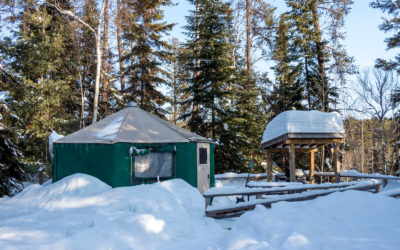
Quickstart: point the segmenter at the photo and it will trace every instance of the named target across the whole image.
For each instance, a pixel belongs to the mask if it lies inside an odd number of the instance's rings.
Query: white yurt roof
[[[54,143],[100,143],[111,144],[119,142],[134,143],[174,143],[195,141],[198,142],[211,142],[211,140],[203,137],[172,124],[141,109],[135,104],[130,106],[103,119],[83,129],[73,133],[58,140]]]
[[[262,144],[283,135],[292,133],[311,134],[343,134],[343,138],[345,132],[340,114],[336,112],[307,111],[290,110],[292,111],[286,111],[281,113],[272,120],[267,126],[265,130],[263,135]]]

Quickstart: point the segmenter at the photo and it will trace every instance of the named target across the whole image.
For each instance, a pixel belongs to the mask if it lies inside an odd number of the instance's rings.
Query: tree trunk
[[[380,125],[379,127],[379,131],[381,147],[381,154],[382,168],[384,172],[385,176],[387,173],[386,165],[385,152],[385,145],[383,137],[383,119],[379,121]]]
[[[83,81],[81,72],[79,72],[80,91],[81,97],[81,102],[80,119],[80,129],[84,128],[85,126],[84,118],[85,108],[85,95],[86,91],[83,86]]]
[[[107,61],[108,43],[108,29],[109,25],[108,8],[108,0],[105,0],[104,17],[104,31],[103,29],[104,35],[103,45],[102,68],[102,100],[107,106],[106,102],[108,102],[109,86],[107,73],[108,71]]]
[[[251,26],[252,28],[251,19],[251,0],[246,0],[246,57],[247,69],[247,73],[249,77],[252,75],[252,71],[251,52]]]
[[[311,4],[312,4],[312,9],[313,23],[316,35],[316,40],[315,40],[317,53],[318,69],[321,78],[322,92],[321,94],[320,92],[322,112],[323,111],[327,111],[328,105],[328,95],[327,82],[325,66],[324,50],[324,46],[322,41],[322,37],[319,22],[319,18],[317,8],[317,0],[313,0]]]
[[[123,4],[123,0],[117,0],[117,16],[116,20],[117,34],[118,54],[119,59],[120,79],[121,89],[121,93],[124,93],[125,87],[125,82],[124,65],[123,54],[122,33],[122,27],[121,20],[122,16],[121,1]]]
[[[94,123],[97,121],[98,111],[99,90],[100,81],[101,65],[101,37],[98,35],[96,37],[96,71],[95,84],[95,88],[93,104],[93,112],[92,123]],[[98,28],[98,33],[99,35],[101,31],[101,25],[99,25]]]
[[[200,104],[196,98],[194,98],[193,101],[193,113],[192,115],[197,118],[201,115],[199,113],[200,111]],[[196,42],[199,38],[199,15],[199,1],[197,0],[196,3]],[[194,73],[193,71],[193,77],[195,78],[199,76],[200,60],[198,57],[196,60],[196,69]],[[199,92],[196,88],[195,91],[197,96],[199,93]],[[197,48],[198,51],[201,48]],[[197,84],[196,85],[197,87]]]
[[[173,121],[176,126],[177,122],[178,116],[177,105],[177,97],[178,93],[177,88],[177,59],[175,58],[173,58],[174,62],[173,63]]]

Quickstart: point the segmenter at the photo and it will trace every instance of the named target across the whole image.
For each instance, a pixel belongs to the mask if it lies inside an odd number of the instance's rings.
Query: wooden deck
[[[350,190],[357,190],[368,191],[372,190],[375,192],[379,192],[381,183],[376,183],[356,184],[345,186],[347,183],[338,183],[342,185],[332,184],[337,186],[316,188],[309,187],[305,188],[288,188],[290,189],[280,188],[281,189],[286,189],[280,191],[274,188],[267,190],[256,190],[247,192],[233,192],[221,194],[216,193],[211,195],[203,195],[206,199],[206,204],[211,198],[216,197],[238,195],[264,195],[281,194],[284,192],[295,192],[291,194],[280,195],[280,196],[268,199],[259,199],[243,203],[234,204],[230,207],[218,208],[206,207],[206,216],[216,218],[226,218],[239,216],[245,212],[254,209],[256,205],[262,205],[268,208],[270,208],[273,203],[284,201],[290,202],[297,201],[302,201],[314,199],[320,196],[324,196],[336,192],[340,192]]]

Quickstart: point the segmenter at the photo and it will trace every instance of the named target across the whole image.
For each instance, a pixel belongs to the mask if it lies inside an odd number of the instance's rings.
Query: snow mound
[[[149,185],[142,185],[130,187],[112,188],[94,177],[82,174],[74,174],[48,186],[31,185],[21,193],[7,200],[0,200],[0,245],[2,249],[130,249],[193,249],[204,249],[220,235],[223,229],[211,219],[204,217],[204,200],[198,191],[182,180],[177,179]]]
[[[288,133],[335,133],[344,134],[345,132],[340,114],[336,112],[307,111],[302,111],[293,110],[287,111],[281,113],[272,120],[267,126],[264,132],[262,141],[261,143],[267,142],[275,138]]]
[[[223,249],[260,249],[268,246],[274,249],[380,249],[397,249],[400,244],[399,234],[400,230],[400,200],[361,191],[348,191],[335,193],[309,201],[299,202],[282,202],[272,205],[272,209],[267,209],[262,206],[257,206],[255,210],[244,214],[234,223],[231,231],[226,233],[221,244]]]
[[[79,206],[79,202],[87,204],[84,200],[92,196],[112,189],[111,187],[96,178],[89,175],[79,173],[64,178],[61,180],[55,183],[42,186],[37,184],[31,184],[20,193],[9,200],[10,204],[25,206],[30,206],[45,207],[49,209],[64,207],[70,207],[75,204]]]
[[[309,201],[299,202],[280,202],[272,205],[272,210],[260,206],[236,219],[216,220],[205,217],[204,199],[197,190],[182,180],[176,179],[153,184],[128,187],[112,188],[94,177],[82,174],[75,174],[47,186],[32,185],[16,196],[0,200],[0,249],[263,249],[267,248],[276,249],[397,249],[400,244],[400,200],[381,195],[358,191],[348,191],[341,193],[335,193]],[[398,186],[398,181],[391,186]]]

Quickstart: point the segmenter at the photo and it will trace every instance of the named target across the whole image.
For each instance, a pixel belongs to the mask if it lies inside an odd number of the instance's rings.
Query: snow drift
[[[204,201],[199,192],[184,181],[178,179],[155,184],[113,189],[96,178],[81,174],[75,174],[48,186],[32,185],[21,193],[5,201],[0,201],[0,245],[2,249],[36,249],[40,248],[51,249],[187,249],[191,248],[204,249],[210,241],[216,239],[223,229],[212,220],[204,217]]]
[[[216,220],[204,217],[204,200],[198,191],[183,181],[178,179],[153,184],[119,188],[114,189],[93,177],[81,174],[75,174],[47,186],[31,185],[19,194],[9,199],[0,199],[0,249],[262,249],[266,248],[277,249],[380,249],[397,249],[400,244],[400,200],[365,192],[351,191],[336,193],[310,201],[289,203],[283,202],[275,204],[268,210],[260,206],[236,219]]]

